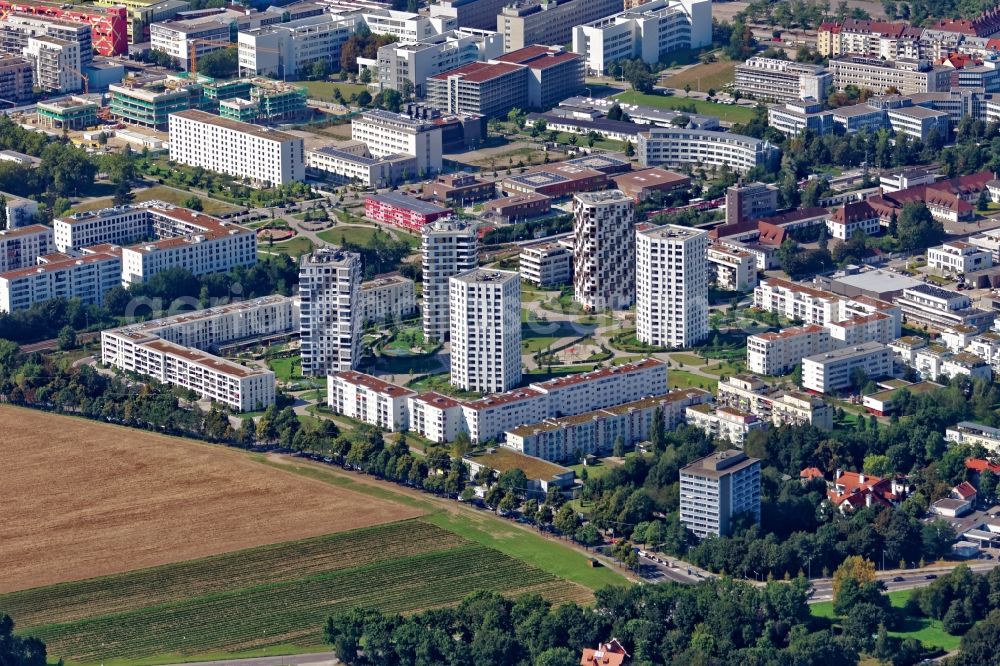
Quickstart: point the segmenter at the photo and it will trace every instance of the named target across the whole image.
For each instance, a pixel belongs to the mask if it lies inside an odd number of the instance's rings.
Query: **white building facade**
[[[300,258],[300,270],[299,274],[301,359],[302,373],[307,376],[322,376],[353,369],[360,359],[361,311],[360,305],[361,259],[358,254],[330,248],[322,248]]]
[[[651,345],[669,347],[691,347],[708,336],[708,234],[704,231],[673,225],[666,225],[638,233],[636,245],[636,335],[639,340]]]
[[[521,349],[520,276],[514,272],[474,269],[450,278],[450,299],[451,383],[462,390],[486,393],[497,393],[513,389],[521,380]]]

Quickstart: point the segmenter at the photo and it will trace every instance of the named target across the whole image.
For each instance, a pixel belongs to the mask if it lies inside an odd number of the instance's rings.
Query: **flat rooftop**
[[[501,446],[484,453],[467,455],[465,459],[490,468],[500,473],[515,469],[521,469],[529,479],[550,479],[571,471],[566,468],[547,461],[520,453],[512,449]]]
[[[437,214],[445,214],[451,212],[451,209],[413,197],[394,192],[387,192],[389,193],[374,195],[369,195],[365,200],[372,200],[398,208],[406,209],[417,213],[426,215]]]
[[[852,275],[834,276],[832,280],[842,285],[866,291],[879,292],[898,291],[915,287],[922,284],[920,280],[898,273],[881,270],[872,270],[857,273]]]
[[[224,118],[199,110],[188,110],[170,114],[170,115],[211,125],[251,135],[263,139],[282,142],[296,139],[296,137],[286,133],[251,124]]]

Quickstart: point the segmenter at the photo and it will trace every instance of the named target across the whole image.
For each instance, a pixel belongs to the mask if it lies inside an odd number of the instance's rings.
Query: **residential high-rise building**
[[[743,513],[760,523],[760,461],[736,449],[714,453],[694,461],[680,470],[680,521],[699,538],[728,535],[731,531],[733,519]]]
[[[633,200],[618,190],[576,194],[573,201],[574,221],[574,288],[575,300],[589,310],[620,309],[629,307],[635,301],[635,250],[634,205]]]
[[[360,255],[333,248],[321,248],[300,258],[299,289],[301,303],[300,328],[302,373],[307,376],[323,376],[354,369],[359,359],[362,318],[360,291],[362,271]]]
[[[671,347],[690,347],[704,339],[708,334],[708,235],[705,231],[674,225],[666,225],[637,234],[636,246],[636,332],[638,339],[652,345]]]
[[[449,306],[449,280],[452,276],[477,268],[478,262],[476,228],[467,223],[452,219],[440,219],[427,224],[422,231],[423,310],[423,330],[426,341],[440,342],[447,339],[450,331]]]
[[[450,277],[451,383],[462,390],[495,393],[507,391],[517,386],[521,379],[521,350],[520,277],[517,272],[476,269]]]
[[[268,128],[223,118],[198,110],[188,110],[169,115],[170,160],[247,179],[257,185],[271,186],[305,180],[304,144],[302,138]]]

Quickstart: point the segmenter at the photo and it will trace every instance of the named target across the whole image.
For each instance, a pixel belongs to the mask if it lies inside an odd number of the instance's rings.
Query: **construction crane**
[[[238,48],[238,43],[234,42],[202,39],[191,39],[188,50],[189,71],[192,75],[197,73],[197,60],[198,56],[197,49],[199,45],[214,46],[227,49]],[[278,55],[278,69],[281,73],[283,81],[286,78],[283,65],[283,55],[281,50],[277,49],[256,46],[254,50],[263,52],[274,53]]]
[[[67,63],[65,66],[67,70],[77,75],[81,78],[83,85],[84,95],[89,94],[89,81],[88,77],[79,70],[72,66]]]

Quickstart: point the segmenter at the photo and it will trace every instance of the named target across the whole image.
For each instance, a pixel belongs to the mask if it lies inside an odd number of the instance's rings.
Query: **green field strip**
[[[46,641],[51,655],[79,663],[92,663],[113,659],[144,658],[156,653],[198,654],[216,651],[239,652],[280,644],[312,646],[322,641],[322,627],[328,615],[354,608],[373,608],[388,612],[408,612],[454,604],[473,590],[504,591],[540,585],[555,580],[551,574],[525,565],[494,550],[473,543],[455,548],[283,582],[269,584],[67,623],[32,627],[30,632]]]
[[[20,628],[110,614],[257,585],[298,579],[312,575],[456,547],[468,542],[457,535],[422,522],[409,520],[296,541],[265,546],[115,575],[32,589],[0,596],[0,610],[16,618]]]

